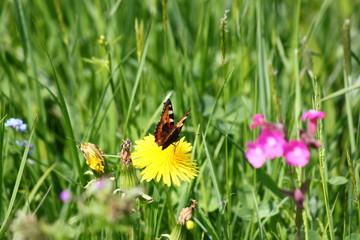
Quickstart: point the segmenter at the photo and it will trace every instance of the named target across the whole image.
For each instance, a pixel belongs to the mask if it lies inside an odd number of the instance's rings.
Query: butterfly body
[[[175,126],[174,121],[174,115],[171,102],[169,98],[164,104],[164,107],[160,120],[156,126],[154,134],[155,138],[155,142],[156,142],[158,146],[162,146],[162,150],[166,149],[169,146],[173,143],[177,141],[178,141],[182,127],[190,111],[190,108],[179,121]]]

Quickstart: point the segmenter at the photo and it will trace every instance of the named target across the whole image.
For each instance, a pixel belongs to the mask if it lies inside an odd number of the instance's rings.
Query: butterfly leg
[[[176,151],[176,147],[178,146],[179,142],[179,141],[172,143],[171,145],[175,146],[174,147],[174,154]]]

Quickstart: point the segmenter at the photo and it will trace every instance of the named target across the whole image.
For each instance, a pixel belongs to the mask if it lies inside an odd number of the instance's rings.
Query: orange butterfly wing
[[[175,126],[174,125],[174,116],[172,106],[170,99],[169,99],[164,103],[164,107],[160,120],[156,126],[154,134],[155,138],[155,142],[159,145],[157,146],[162,146],[162,150],[166,149],[167,147],[178,140],[180,132],[187,117],[190,111],[190,108]]]

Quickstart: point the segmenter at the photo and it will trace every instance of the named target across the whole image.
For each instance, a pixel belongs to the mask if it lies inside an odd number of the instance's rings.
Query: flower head
[[[26,146],[28,142],[29,141],[25,140],[22,142],[21,142],[18,140],[15,141],[16,145],[17,145],[21,147],[26,147]],[[30,144],[29,149],[33,149],[34,148],[34,144]]]
[[[248,142],[247,144],[248,148],[245,153],[245,155],[251,165],[255,168],[259,168],[265,163],[266,159],[266,157],[265,152],[260,144],[256,143]]]
[[[296,205],[297,209],[301,211],[305,208],[304,207],[303,203],[305,200],[305,194],[307,193],[311,179],[312,178],[308,178],[305,182],[301,184],[300,188],[297,188],[293,191],[291,191],[283,189],[280,191],[285,195],[286,195],[292,199]]]
[[[11,118],[7,120],[4,125],[5,127],[9,126],[13,128],[17,131],[26,132],[27,124],[24,124],[22,119],[19,119]]]
[[[266,121],[264,118],[264,115],[262,114],[255,114],[253,118],[253,122],[254,121],[250,127],[252,129],[256,128],[257,126],[262,125],[267,122]]]
[[[21,147],[25,148],[28,142],[29,141],[25,140],[22,142],[18,140],[17,141],[16,139],[15,144]],[[30,144],[29,147],[30,150],[32,150],[34,148],[34,144]],[[30,164],[34,164],[34,161],[29,159],[28,160]],[[29,151],[29,155],[33,155],[34,152],[32,151]]]
[[[67,203],[65,202],[70,202],[72,198],[72,195],[70,191],[68,190],[64,190],[60,193],[59,197],[61,201]]]
[[[197,204],[198,204],[197,200],[193,199],[190,200],[194,203],[192,203],[191,206],[183,208],[181,212],[177,222],[171,233],[169,237],[170,240],[180,240],[185,239],[186,235],[186,228],[191,229],[194,227],[194,223],[190,220],[193,215],[194,212]]]
[[[130,149],[132,145],[131,141],[128,138],[127,140],[123,140],[122,147],[122,151],[117,154],[122,158],[121,164],[127,165],[127,166],[132,164],[131,154]]]
[[[101,174],[105,172],[105,159],[102,155],[103,151],[94,144],[87,142],[84,143],[79,145],[78,148],[83,152],[86,159],[86,163],[91,169],[97,173],[101,173]]]
[[[276,158],[277,157],[281,157],[283,154],[283,149],[286,143],[286,141],[281,133],[275,130],[274,131],[268,130],[262,130],[261,135],[257,138],[257,143],[261,145],[261,146],[264,151],[266,157],[272,159]]]
[[[308,119],[308,126],[307,126],[309,134],[313,134],[316,132],[317,126],[317,119],[322,119],[325,117],[325,113],[321,111],[314,110],[310,110],[302,114],[301,120],[304,121],[307,119]]]
[[[144,180],[148,182],[155,178],[158,183],[162,177],[164,183],[169,186],[173,183],[178,186],[180,186],[179,178],[184,181],[188,181],[188,182],[196,176],[198,171],[196,161],[191,159],[192,155],[190,152],[192,148],[191,144],[182,138],[174,144],[171,145],[162,151],[162,147],[157,145],[153,135],[150,134],[141,140],[136,141],[135,150],[132,155],[133,165],[137,168],[144,168],[140,174]]]
[[[194,199],[191,199],[192,203],[193,202],[190,207],[187,207],[183,208],[178,219],[178,223],[182,224],[183,225],[187,223],[187,221],[189,221],[193,215],[193,213],[195,210],[196,206],[198,203],[198,201]]]
[[[307,147],[303,142],[295,140],[292,140],[285,146],[284,151],[285,159],[290,165],[304,167],[308,163],[310,155],[310,153]]]

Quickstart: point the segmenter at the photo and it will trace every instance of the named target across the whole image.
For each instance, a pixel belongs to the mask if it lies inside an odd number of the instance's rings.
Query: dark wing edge
[[[154,132],[155,142],[159,145],[157,146],[161,146],[164,140],[170,131],[174,126],[174,117],[171,100],[167,99],[168,100],[164,102],[164,105],[163,110],[160,116],[160,120],[157,124]]]
[[[176,125],[176,126],[172,128],[170,132],[164,139],[162,145],[162,150],[166,149],[168,146],[177,141],[180,135],[181,130],[187,117],[189,114],[191,109],[189,109],[179,121]]]

